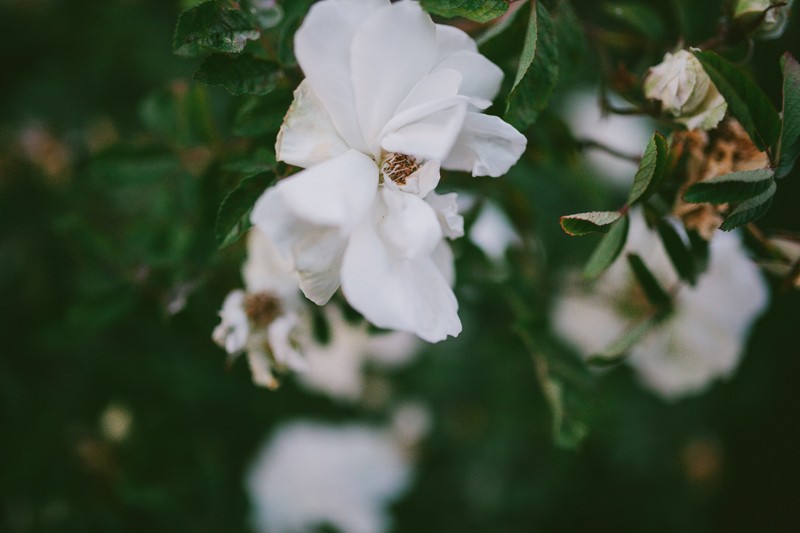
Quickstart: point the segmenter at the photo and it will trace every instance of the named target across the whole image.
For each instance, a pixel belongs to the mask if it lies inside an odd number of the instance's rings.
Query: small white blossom
[[[407,490],[411,479],[411,464],[406,445],[389,431],[362,425],[334,426],[316,422],[298,421],[279,427],[258,453],[247,474],[245,482],[253,507],[252,523],[255,530],[261,532],[291,532],[312,531],[316,527],[327,525],[349,533],[378,533],[389,531],[391,526],[390,504]]]
[[[749,26],[761,21],[755,29],[755,35],[763,39],[775,39],[782,36],[788,24],[792,6],[794,0],[735,0],[733,15],[734,20],[745,26]]]
[[[675,53],[666,53],[662,63],[651,68],[644,82],[644,91],[648,98],[660,101],[664,112],[669,114],[678,122],[683,124],[689,129],[711,130],[723,119],[727,109],[727,104],[696,57],[688,50],[681,50]]]
[[[477,247],[481,249],[488,258],[498,263],[503,261],[508,248],[520,245],[522,240],[505,214],[498,205],[490,201],[485,202],[470,229],[469,238]]]
[[[768,304],[768,289],[758,269],[747,256],[741,244],[739,234],[718,232],[710,245],[710,262],[708,271],[702,275],[695,286],[681,285],[675,297],[673,313],[649,333],[633,348],[627,361],[635,370],[642,382],[665,398],[673,399],[702,392],[713,380],[729,376],[735,369],[741,357],[750,327]],[[620,260],[588,291],[571,291],[557,299],[553,315],[555,329],[588,356],[600,352],[634,324],[647,318],[648,306],[625,260]],[[631,221],[631,230],[626,250],[640,255],[663,286],[669,289],[677,286],[678,277],[656,233],[647,228],[641,213],[634,210]]]
[[[236,357],[245,351],[254,383],[270,388],[279,386],[272,370],[290,369],[300,371],[308,367],[297,349],[298,337],[303,327],[295,274],[270,241],[256,229],[252,229],[248,237],[248,256],[242,270],[246,291],[239,289],[230,292],[224,302],[220,315],[221,321],[212,334],[212,339],[232,357]]]
[[[502,71],[477,52],[476,44],[466,33],[453,27],[435,24],[416,2],[380,0],[324,0],[313,5],[295,36],[295,53],[306,78],[297,89],[276,143],[277,159],[305,169],[270,188],[257,202],[251,217],[254,224],[269,235],[299,275],[299,285],[306,297],[322,306],[341,285],[346,300],[376,326],[413,333],[432,343],[460,333],[456,299],[451,288],[452,259],[446,239],[460,236],[462,222],[450,207],[455,199],[434,196],[440,168],[468,171],[475,175],[501,176],[516,162],[526,147],[526,138],[498,117],[481,114],[501,87]]]

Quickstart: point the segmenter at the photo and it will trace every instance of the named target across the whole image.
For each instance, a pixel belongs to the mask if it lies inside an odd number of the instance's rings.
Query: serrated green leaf
[[[620,220],[613,224],[608,232],[602,239],[588,261],[583,272],[584,277],[589,278],[596,278],[606,270],[617,258],[623,249],[627,238],[629,226],[629,218],[626,214]]]
[[[800,63],[788,52],[781,58],[781,66],[783,74],[783,107],[782,128],[779,146],[779,161],[775,177],[782,178],[789,174],[794,166],[796,160],[800,155]]]
[[[632,205],[637,202],[647,200],[658,188],[662,182],[666,171],[669,154],[668,140],[659,132],[655,132],[648,144],[646,148],[635,176],[633,184],[628,197],[628,204]]]
[[[233,95],[249,94],[254,95],[265,95],[273,91],[277,86],[280,74],[279,66],[273,62],[256,58],[246,53],[238,56],[230,56],[222,54],[214,54],[205,59],[200,68],[194,75],[194,79],[210,85],[222,86]]]
[[[644,292],[649,302],[658,309],[665,310],[671,308],[671,297],[661,285],[638,254],[633,253],[629,253],[627,259],[633,273]]]
[[[610,225],[620,219],[622,215],[618,212],[614,211],[598,211],[569,215],[561,217],[560,222],[563,230],[571,236],[580,236],[592,233],[606,233],[610,230]]]
[[[772,150],[776,145],[780,132],[780,121],[777,111],[768,98],[756,83],[737,66],[724,59],[712,51],[692,51],[702,65],[704,69],[726,101],[732,115],[736,117],[757,147],[763,151]]]
[[[249,214],[256,201],[266,189],[274,183],[276,179],[274,172],[268,171],[246,177],[241,180],[237,186],[225,196],[219,208],[215,228],[216,237],[220,248],[226,247],[239,239],[250,227]]]
[[[500,16],[507,12],[509,5],[508,0],[421,0],[422,7],[429,12],[438,15],[445,17],[462,17],[479,22],[487,22]]]
[[[173,47],[174,53],[184,56],[196,56],[209,51],[228,53],[237,53],[242,51],[247,41],[259,38],[260,34],[248,16],[238,9],[234,8],[231,2],[224,0],[210,0],[180,13],[174,36]]]
[[[629,353],[632,348],[649,332],[659,323],[660,317],[652,317],[640,323],[624,333],[601,352],[590,356],[587,361],[590,365],[599,366],[610,366],[621,362]]]
[[[506,120],[521,129],[525,129],[534,123],[540,114],[547,106],[557,83],[559,54],[556,31],[551,17],[541,1],[536,1],[530,15],[529,23],[514,83],[508,97],[505,115]]]
[[[753,221],[761,217],[769,210],[777,187],[775,181],[772,180],[768,189],[759,195],[739,204],[727,217],[720,227],[723,231],[729,231]]]
[[[683,197],[685,201],[692,203],[706,203],[719,204],[745,201],[762,193],[770,187],[774,171],[770,169],[759,169],[755,170],[737,172],[721,175],[695,184],[688,188]]]
[[[674,226],[667,220],[661,220],[658,225],[658,232],[670,259],[681,279],[685,280],[694,285],[696,279],[695,262],[691,251],[678,233]]]

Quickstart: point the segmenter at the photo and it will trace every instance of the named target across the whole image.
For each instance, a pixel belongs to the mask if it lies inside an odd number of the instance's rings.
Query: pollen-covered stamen
[[[406,179],[420,168],[420,163],[413,157],[405,154],[393,152],[386,155],[384,158],[380,168],[382,179],[388,178],[396,184],[401,186],[406,184]]]
[[[261,293],[247,294],[244,301],[244,309],[249,321],[252,325],[264,327],[270,325],[281,313],[281,307],[280,300],[272,294],[265,292],[259,292]]]

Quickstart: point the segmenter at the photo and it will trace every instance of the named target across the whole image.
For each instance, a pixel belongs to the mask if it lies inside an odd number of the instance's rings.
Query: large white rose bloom
[[[746,255],[738,234],[717,232],[710,244],[710,260],[708,272],[702,275],[695,286],[681,285],[675,297],[673,313],[640,341],[631,351],[627,362],[632,366],[643,383],[666,399],[674,399],[703,392],[713,380],[729,376],[738,365],[752,324],[768,304],[768,289],[758,269]],[[587,356],[600,352],[634,324],[646,318],[649,312],[646,300],[640,291],[626,261],[620,260],[587,291],[568,291],[557,300],[553,313],[555,329]],[[657,234],[647,227],[640,211],[633,211],[626,251],[639,254],[664,287],[671,290],[678,282],[678,277]]]
[[[455,195],[439,197],[431,193],[438,183],[440,168],[468,171],[475,175],[499,176],[507,172],[523,152],[527,141],[520,133],[497,117],[481,114],[500,89],[502,71],[477,52],[476,43],[460,29],[435,24],[415,1],[391,3],[387,0],[325,0],[314,4],[295,36],[295,54],[306,78],[299,86],[276,143],[277,159],[305,169],[266,191],[253,209],[252,222],[271,237],[299,274],[300,288],[309,299],[322,306],[341,285],[346,300],[372,323],[380,327],[411,332],[432,343],[461,332],[458,305],[447,278],[452,269],[452,257],[445,238],[459,236],[460,217],[453,217]]]

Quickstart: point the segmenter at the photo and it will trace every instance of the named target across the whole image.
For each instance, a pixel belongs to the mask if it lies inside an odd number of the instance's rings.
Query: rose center
[[[405,154],[397,153],[389,153],[384,157],[380,168],[381,174],[383,179],[389,179],[398,185],[405,185],[408,177],[419,169],[420,165],[416,158]]]
[[[265,327],[271,323],[281,314],[281,307],[280,300],[270,293],[264,292],[249,294],[245,297],[244,308],[246,314],[252,325]]]

